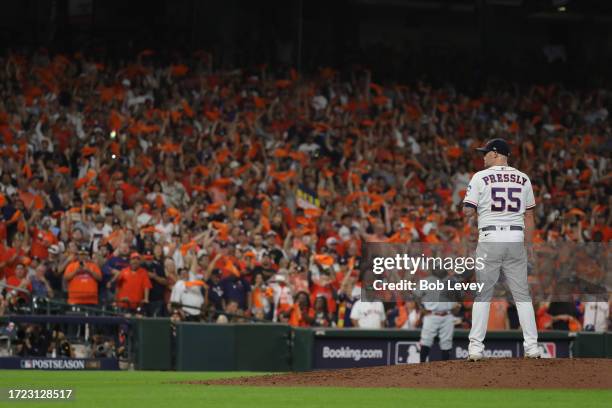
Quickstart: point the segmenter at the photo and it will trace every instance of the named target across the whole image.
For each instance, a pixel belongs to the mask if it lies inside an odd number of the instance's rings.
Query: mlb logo
[[[420,346],[419,342],[397,342],[395,348],[395,364],[409,364],[420,363]]]
[[[32,362],[32,360],[22,360],[21,363],[21,368],[26,369],[31,369],[33,367]]]
[[[557,353],[556,352],[556,344],[553,342],[545,342],[541,343],[538,343],[539,351],[540,349],[541,358],[556,358]]]

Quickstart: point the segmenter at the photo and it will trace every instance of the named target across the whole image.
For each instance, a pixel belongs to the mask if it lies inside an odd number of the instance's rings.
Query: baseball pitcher
[[[484,354],[484,341],[488,323],[490,304],[494,287],[502,272],[515,301],[523,333],[525,356],[529,358],[539,358],[540,354],[537,342],[537,328],[527,280],[527,250],[525,243],[530,248],[534,226],[533,210],[535,206],[535,201],[532,186],[528,176],[512,167],[508,166],[509,146],[503,139],[493,139],[484,147],[476,149],[484,153],[484,162],[485,170],[475,173],[470,182],[463,202],[465,216],[472,225],[477,214],[479,237],[476,255],[483,259],[484,268],[476,270],[476,279],[484,284],[482,291],[476,295],[472,313],[472,326],[469,337],[469,361],[476,361],[482,359]]]

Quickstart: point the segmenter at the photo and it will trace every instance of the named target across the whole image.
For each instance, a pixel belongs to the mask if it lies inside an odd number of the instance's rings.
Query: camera
[[[112,350],[108,343],[109,342],[105,342],[97,345],[96,346],[94,350],[94,357],[97,358],[112,357]]]
[[[63,357],[70,357],[71,355],[71,348],[70,344],[67,340],[63,340],[60,344],[59,349],[59,355]]]

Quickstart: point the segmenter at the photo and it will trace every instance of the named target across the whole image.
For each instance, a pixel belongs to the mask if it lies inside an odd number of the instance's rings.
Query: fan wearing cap
[[[116,302],[117,306],[133,312],[144,304],[148,304],[149,300],[149,292],[152,286],[147,270],[141,267],[141,255],[135,251],[130,254],[129,266],[121,270],[119,274],[115,276],[117,285]]]
[[[535,199],[530,179],[527,175],[508,165],[510,148],[504,139],[492,139],[484,147],[476,149],[484,153],[484,170],[475,173],[468,186],[464,200],[464,213],[470,225],[477,219],[479,240],[475,256],[482,260],[482,267],[476,269],[477,282],[484,284],[480,292],[476,292],[472,313],[472,325],[469,337],[469,360],[474,361],[482,359],[484,355],[484,343],[489,317],[490,301],[502,270],[516,305],[521,327],[523,331],[525,356],[532,358],[539,358],[540,354],[537,341],[537,330],[534,311],[527,281],[527,255],[525,243],[530,247],[533,239]]]
[[[82,245],[78,251],[77,259],[66,266],[64,273],[64,279],[67,283],[68,299],[68,303],[72,305],[87,305],[98,304],[98,284],[103,276],[98,266],[90,260],[88,248]]]

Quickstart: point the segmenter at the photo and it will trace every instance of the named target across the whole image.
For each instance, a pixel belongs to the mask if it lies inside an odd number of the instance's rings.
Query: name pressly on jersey
[[[532,186],[528,176],[521,172],[509,166],[494,166],[474,174],[468,186],[464,200],[464,204],[478,210],[478,227],[511,225],[524,227],[524,222],[523,216],[526,210],[532,209],[535,205]]]
[[[491,183],[509,183],[507,182],[516,183],[521,185],[525,185],[528,178],[515,174],[502,173],[504,174],[493,174],[484,176],[482,179],[485,183],[485,185],[489,185]]]

